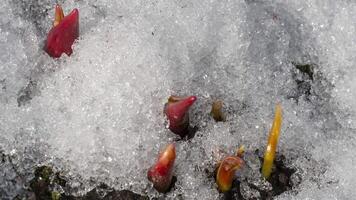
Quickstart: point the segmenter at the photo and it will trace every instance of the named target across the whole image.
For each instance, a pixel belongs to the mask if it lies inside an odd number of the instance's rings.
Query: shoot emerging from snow
[[[278,143],[280,132],[282,120],[282,108],[280,104],[277,104],[275,111],[275,114],[273,123],[270,131],[267,145],[266,150],[264,156],[262,171],[263,176],[267,179],[270,177],[272,171],[273,163],[275,159],[275,155]]]

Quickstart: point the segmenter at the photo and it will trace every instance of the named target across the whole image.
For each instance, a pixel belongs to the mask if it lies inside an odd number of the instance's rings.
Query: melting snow
[[[34,166],[41,164],[49,164],[66,173],[76,194],[84,193],[102,181],[117,189],[128,189],[154,197],[163,195],[156,192],[146,177],[147,170],[155,160],[160,149],[170,142],[177,140],[177,136],[168,131],[163,111],[164,104],[170,95],[195,95],[199,98],[190,112],[191,124],[199,129],[193,139],[177,141],[177,157],[175,171],[177,181],[173,190],[164,196],[173,199],[215,199],[222,196],[217,190],[214,179],[208,178],[206,169],[212,171],[218,151],[234,152],[237,147],[244,143],[247,152],[264,149],[273,117],[274,105],[281,101],[284,116],[279,151],[297,171],[292,181],[298,182],[291,192],[282,193],[277,199],[350,199],[355,196],[356,104],[356,3],[352,1],[332,0],[312,0],[308,1],[288,0],[262,1],[258,0],[232,1],[143,0],[59,1],[67,14],[72,8],[78,8],[80,13],[80,39],[75,43],[73,56],[53,60],[42,50],[43,40],[52,23],[55,1],[45,0],[16,1],[4,0],[0,7],[0,150],[13,158],[0,163],[0,194],[5,198],[12,198],[24,191],[24,184],[33,177]],[[215,122],[209,114],[214,100],[224,100],[226,122]],[[306,65],[313,67],[312,77],[295,66]]]

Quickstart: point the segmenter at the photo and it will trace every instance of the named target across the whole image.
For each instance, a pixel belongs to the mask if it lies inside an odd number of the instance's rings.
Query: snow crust
[[[297,170],[292,181],[298,182],[293,190],[280,195],[276,199],[352,199],[355,195],[356,177],[356,135],[356,2],[339,0],[315,0],[305,1],[291,0],[199,1],[177,0],[130,0],[60,1],[66,13],[77,7],[80,13],[80,39],[75,43],[73,56],[52,60],[42,49],[44,39],[52,24],[55,1],[16,1],[4,0],[0,6],[0,150],[13,158],[1,163],[0,178],[0,194],[5,198],[12,198],[22,192],[26,182],[32,178],[34,166],[42,164],[52,165],[70,177],[69,184],[75,189],[72,194],[82,194],[102,182],[117,189],[128,189],[154,197],[160,196],[169,199],[214,199],[222,197],[217,190],[213,179],[208,177],[206,170],[213,171],[219,151],[232,153],[242,144],[246,146],[246,151],[264,150],[276,103],[281,102],[283,109],[283,126],[278,150],[287,158],[289,166]],[[171,95],[196,95],[198,100],[190,112],[191,124],[198,128],[194,138],[187,140],[180,140],[168,130],[163,111],[164,102]],[[177,181],[173,191],[163,195],[156,192],[146,178],[147,169],[153,164],[159,151],[168,143],[175,141],[177,145],[177,156],[175,174]],[[215,122],[209,114],[213,100],[223,100],[227,122]],[[313,67],[312,78],[295,67],[299,64],[307,64]]]

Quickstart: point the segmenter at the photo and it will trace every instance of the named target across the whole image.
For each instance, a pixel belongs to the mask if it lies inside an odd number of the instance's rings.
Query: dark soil
[[[149,197],[140,195],[128,190],[122,190],[118,191],[111,188],[104,184],[102,184],[92,190],[83,196],[74,196],[70,195],[62,194],[58,192],[54,191],[54,187],[57,186],[65,187],[67,182],[64,177],[61,177],[60,172],[54,173],[51,167],[47,166],[40,166],[35,171],[35,178],[31,181],[30,186],[30,191],[33,195],[30,195],[29,199],[43,200],[149,200]]]
[[[35,176],[31,182],[29,192],[33,195],[29,195],[29,199],[44,200],[148,200],[149,196],[140,195],[128,190],[115,190],[104,184],[98,186],[83,196],[75,196],[69,195],[55,191],[54,188],[60,187],[65,188],[67,183],[66,178],[62,176],[59,172],[54,172],[52,168],[48,166],[42,166],[35,169]],[[272,185],[272,190],[266,190],[250,183],[243,179],[234,181],[232,188],[229,192],[224,193],[224,200],[245,200],[249,199],[264,200],[268,200],[283,193],[292,189],[292,187],[290,179],[292,175],[297,170],[287,167],[285,163],[286,159],[283,155],[277,155],[275,162],[275,166],[273,169],[271,176],[267,181]],[[241,184],[247,184],[255,194],[248,198],[244,197],[242,193]],[[174,184],[177,180],[175,176],[169,191],[174,190]],[[215,178],[215,172],[210,173],[209,179]],[[260,156],[261,166],[263,162],[263,158]],[[258,151],[254,154],[260,155]]]
[[[312,95],[311,89],[312,91],[312,84],[314,80],[314,71],[316,67],[316,65],[312,64],[301,64],[292,62],[293,66],[294,65],[298,72],[302,74],[302,76],[297,76],[297,73],[292,73],[292,77],[295,81],[297,85],[296,91],[288,97],[294,99],[298,102],[298,99],[303,96],[308,100],[309,100],[311,93]]]
[[[270,177],[267,181],[272,185],[272,190],[266,190],[250,183],[245,180],[234,180],[232,188],[229,192],[224,193],[224,200],[269,200],[287,191],[291,191],[293,186],[291,183],[291,177],[297,170],[290,168],[286,166],[286,160],[285,156],[281,155],[277,155],[272,173]],[[243,198],[241,186],[242,183],[247,184],[249,188],[256,193],[253,197],[247,198]],[[262,167],[263,157],[259,156]],[[257,149],[255,154],[260,155]]]

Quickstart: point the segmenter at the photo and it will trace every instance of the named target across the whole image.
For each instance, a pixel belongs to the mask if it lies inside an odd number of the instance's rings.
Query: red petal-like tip
[[[79,36],[79,13],[78,9],[74,9],[71,13],[63,18],[61,18],[61,9],[59,5],[56,8],[54,27],[49,31],[44,49],[50,56],[56,58],[61,57],[62,53],[66,53],[69,57],[72,53],[72,46],[74,42]]]
[[[169,188],[171,184],[173,175],[173,169],[174,163],[176,156],[175,145],[173,144],[169,144],[166,148],[160,155],[157,162],[149,169],[147,174],[148,180],[152,182],[155,189],[160,192],[166,192]]]
[[[189,121],[189,109],[197,99],[197,97],[195,96],[190,96],[186,98],[183,98],[175,96],[171,96],[168,100],[168,102],[165,106],[165,107],[164,111],[169,121],[169,129],[174,133],[179,135],[183,137],[188,133]]]

